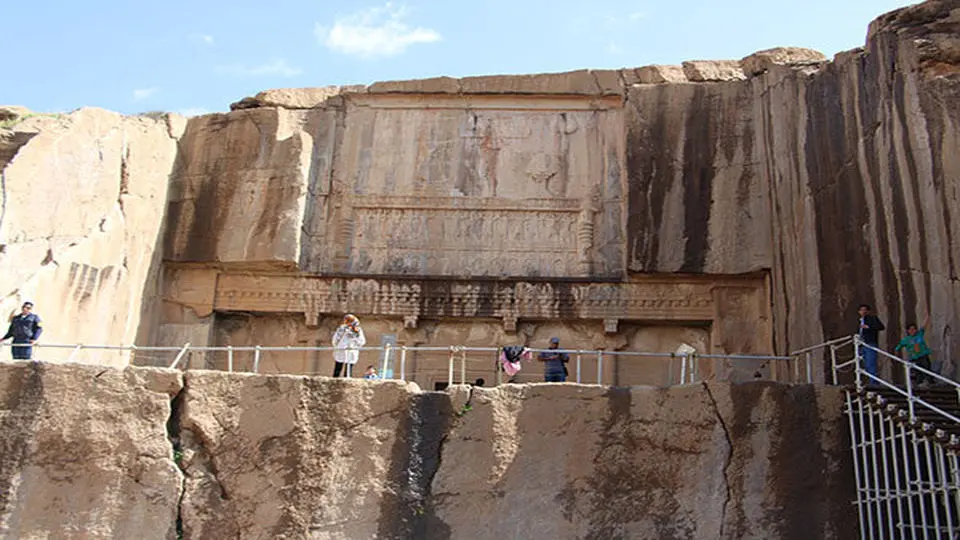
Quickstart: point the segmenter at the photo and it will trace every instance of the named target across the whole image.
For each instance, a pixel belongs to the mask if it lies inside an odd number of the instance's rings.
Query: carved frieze
[[[222,311],[285,312],[305,313],[308,322],[317,320],[318,314],[339,314],[350,312],[360,315],[393,316],[403,318],[406,326],[415,327],[418,319],[456,317],[501,319],[509,326],[515,326],[517,319],[589,319],[608,320],[607,326],[615,329],[617,320],[711,320],[714,316],[713,286],[707,282],[595,283],[456,280],[353,279],[349,278],[227,275],[222,275],[217,283],[215,309]]]

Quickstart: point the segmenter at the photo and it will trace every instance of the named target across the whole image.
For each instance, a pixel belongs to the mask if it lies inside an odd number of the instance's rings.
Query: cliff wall
[[[879,17],[870,27],[865,47],[828,59],[807,49],[772,49],[735,61],[690,61],[681,65],[522,76],[452,78],[383,82],[368,86],[270,90],[234,104],[232,112],[193,118],[126,118],[89,108],[58,118],[32,116],[0,131],[4,202],[0,223],[1,311],[10,314],[23,299],[33,299],[47,320],[47,342],[212,343],[218,334],[215,311],[304,317],[299,334],[359,304],[373,306],[361,315],[416,330],[419,318],[502,321],[503,333],[515,336],[523,318],[571,321],[592,328],[563,338],[593,343],[599,330],[614,343],[626,343],[618,329],[649,320],[710,326],[712,352],[785,352],[850,332],[857,303],[872,303],[888,325],[884,345],[893,345],[905,324],[933,315],[928,337],[938,358],[948,361],[960,344],[952,327],[960,310],[958,216],[960,68],[960,10],[952,0],[932,0]],[[681,286],[635,287],[636,281],[655,276],[719,279],[743,275],[765,279],[693,297]],[[742,323],[758,327],[739,341],[733,333]]]
[[[33,301],[45,324],[43,341],[51,343],[127,344],[147,341],[158,305],[161,261],[159,245],[167,199],[169,177],[177,157],[177,141],[187,121],[175,115],[127,117],[97,109],[82,109],[67,115],[9,115],[0,131],[0,192],[0,314],[4,331],[8,314],[18,313],[22,301]],[[127,364],[128,356],[98,354],[95,361],[118,365]],[[71,350],[44,350],[45,358],[67,358]],[[73,359],[84,361],[87,353],[82,352]]]
[[[623,537],[690,538],[849,538],[855,526],[842,394],[838,389],[763,383],[693,385],[668,389],[509,385],[494,389],[454,387],[447,393],[422,393],[415,385],[391,382],[128,368],[17,363],[0,365],[0,488],[0,536],[22,538],[171,538],[250,537],[323,538],[608,538]]]
[[[811,55],[758,54],[741,61],[741,71],[715,74],[715,83],[687,84],[679,82],[632,86],[627,96],[630,270],[640,272],[738,272],[770,268],[773,276],[775,339],[780,353],[854,331],[857,304],[873,303],[887,323],[886,345],[894,345],[907,322],[921,322],[925,313],[931,313],[934,325],[928,335],[944,355],[957,338],[948,332],[958,313],[957,261],[958,134],[960,95],[960,11],[954,1],[930,1],[877,18],[870,28],[865,48],[840,54],[830,63]]]

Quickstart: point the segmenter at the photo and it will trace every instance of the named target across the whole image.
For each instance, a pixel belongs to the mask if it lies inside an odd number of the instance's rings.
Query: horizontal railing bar
[[[960,384],[955,381],[951,380],[931,371],[925,369],[911,362],[906,361],[877,347],[861,342],[860,346],[877,352],[881,355],[902,365],[910,365],[910,370],[917,370],[923,373],[931,376],[939,380],[956,388],[960,388]]]
[[[526,347],[527,351],[533,353],[549,352],[555,353],[595,355],[601,353],[606,356],[628,356],[658,358],[681,358],[693,356],[710,359],[755,360],[761,361],[774,360],[792,360],[796,358],[785,356],[700,354],[698,353],[682,354],[668,352],[612,351],[596,349],[562,349],[532,348]],[[147,352],[180,352],[184,347],[171,346],[101,345],[44,343],[26,344],[0,343],[0,346],[75,349],[132,351]],[[263,352],[301,351],[329,351],[344,350],[329,346],[244,346],[191,346],[189,352],[221,352],[230,351],[239,352],[259,350]],[[498,352],[503,348],[455,346],[406,346],[407,351],[434,352],[449,352],[453,351],[472,352]],[[384,351],[387,347],[380,346],[376,347],[360,347],[348,349],[358,351]],[[403,346],[390,346],[394,350]]]
[[[826,348],[832,345],[838,344],[848,340],[852,341],[852,336],[844,336],[812,346],[790,352],[790,356],[794,356],[799,354],[803,354],[821,349]]]

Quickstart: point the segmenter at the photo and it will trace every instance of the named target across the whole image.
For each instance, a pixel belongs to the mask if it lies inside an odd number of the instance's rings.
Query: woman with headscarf
[[[353,365],[357,363],[359,358],[359,348],[363,347],[366,342],[364,334],[357,317],[348,313],[344,318],[343,323],[338,327],[333,336],[332,344],[335,349],[334,354],[335,365],[333,377],[340,377],[342,372],[344,377],[351,377]]]

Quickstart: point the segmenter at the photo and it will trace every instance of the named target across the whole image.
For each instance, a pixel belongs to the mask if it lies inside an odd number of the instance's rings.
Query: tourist
[[[907,329],[907,334],[899,343],[895,348],[895,352],[906,350],[908,354],[908,360],[912,363],[926,370],[931,370],[931,361],[930,356],[931,352],[925,341],[925,330],[929,323],[929,313],[925,318],[923,325],[919,329],[915,323],[908,324]],[[917,370],[911,370],[911,378],[916,384],[923,385],[928,381],[931,383],[935,382],[932,376]]]
[[[544,351],[539,354],[538,360],[544,363],[544,377],[546,382],[565,382],[568,374],[565,364],[569,361],[569,356],[565,353]],[[559,348],[560,341],[558,337],[551,337],[550,342],[549,349],[555,350]]]
[[[342,372],[344,377],[352,377],[352,368],[359,360],[359,348],[363,347],[366,342],[364,333],[357,317],[348,313],[343,319],[343,323],[338,327],[333,336],[332,343],[335,349],[334,354],[335,365],[333,377],[340,377]]]
[[[878,372],[877,359],[878,354],[876,348],[879,348],[879,332],[886,328],[877,316],[873,315],[871,306],[867,304],[862,304],[858,307],[859,321],[858,333],[863,343],[871,347],[865,347],[861,348],[865,371],[876,378]],[[873,379],[866,381],[871,384],[875,382]]]
[[[371,380],[375,380],[379,379],[379,377],[376,368],[372,365],[368,365],[364,374],[364,379]]]
[[[0,341],[1,342],[11,338],[13,339],[12,354],[13,359],[28,360],[32,358],[32,346],[39,338],[42,332],[42,322],[39,316],[32,312],[34,306],[32,302],[26,302],[22,305],[21,313],[11,318],[11,321],[7,332]]]

